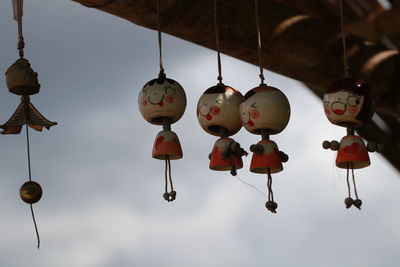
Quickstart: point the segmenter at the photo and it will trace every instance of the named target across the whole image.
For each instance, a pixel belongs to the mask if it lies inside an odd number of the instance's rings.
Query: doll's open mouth
[[[343,115],[345,113],[346,109],[346,104],[345,104],[341,102],[335,102],[333,103],[332,103],[331,107],[334,114],[339,115]]]

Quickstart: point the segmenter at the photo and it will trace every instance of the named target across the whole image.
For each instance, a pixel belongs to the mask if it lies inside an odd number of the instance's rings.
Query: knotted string
[[[23,35],[22,19],[23,13],[23,0],[15,0],[13,1],[14,15],[14,19],[17,21],[18,25],[18,40],[17,49],[19,50],[19,54],[20,58],[23,58],[24,56],[24,49],[25,45]]]

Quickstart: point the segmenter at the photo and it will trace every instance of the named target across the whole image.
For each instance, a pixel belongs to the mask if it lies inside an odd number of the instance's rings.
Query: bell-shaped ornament
[[[163,124],[164,119],[168,118],[171,124],[172,124],[179,120],[184,113],[186,106],[186,96],[183,88],[177,81],[167,78],[160,77],[152,80],[145,84],[138,97],[139,109],[144,119],[153,124],[159,125]]]
[[[10,92],[19,95],[32,95],[38,93],[40,88],[40,85],[38,81],[38,73],[34,72],[28,60],[24,58],[19,58],[15,63],[10,66],[6,72],[6,82]]]
[[[182,150],[178,137],[175,132],[166,130],[163,130],[158,133],[154,143],[152,153],[152,157],[157,159],[164,160],[168,159],[172,160],[181,159],[183,156]]]
[[[331,123],[345,127],[351,127],[355,128],[360,127],[370,120],[374,111],[374,102],[370,95],[370,91],[368,85],[363,81],[349,77],[346,77],[334,82],[327,90],[324,95],[323,100],[325,114]]]
[[[222,84],[218,84],[215,86],[211,87],[204,92],[198,101],[197,110],[197,116],[200,126],[208,133],[217,136],[231,136],[238,132],[242,126],[239,115],[239,104],[243,101],[243,97],[241,93],[232,87]]]
[[[228,171],[240,169],[243,167],[243,163],[241,157],[244,152],[240,147],[240,145],[231,138],[221,137],[215,143],[212,151],[210,155],[210,163],[209,168],[213,170],[222,171]]]
[[[281,154],[275,142],[270,140],[260,140],[255,146],[251,147],[251,150],[254,151],[251,162],[250,171],[256,173],[268,174],[268,172],[272,173],[276,173],[282,171],[283,169],[281,158]]]
[[[340,142],[340,146],[337,154],[336,163],[337,167],[345,169],[349,168],[350,165],[354,169],[358,169],[366,167],[370,165],[370,161],[367,148],[362,138],[358,136],[354,135],[347,135],[342,138]]]
[[[284,93],[276,88],[264,84],[252,89],[245,94],[243,103],[240,106],[241,121],[246,130],[251,133],[260,135],[263,133],[267,133],[268,135],[277,134],[284,130],[288,123],[290,116],[290,105],[288,100]]]

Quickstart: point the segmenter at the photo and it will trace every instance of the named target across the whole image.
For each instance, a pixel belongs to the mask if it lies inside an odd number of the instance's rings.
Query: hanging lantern
[[[198,101],[197,110],[197,118],[202,128],[208,133],[220,137],[215,143],[211,153],[209,154],[210,163],[209,167],[213,170],[224,171],[231,171],[231,175],[236,175],[236,170],[242,168],[243,165],[241,157],[247,154],[234,139],[228,137],[237,133],[242,126],[239,115],[239,106],[243,99],[242,93],[233,88],[220,83],[215,86],[211,87],[204,92]]]
[[[347,128],[347,135],[342,138],[340,142],[336,141],[324,141],[322,145],[324,149],[330,149],[334,151],[338,151],[336,159],[336,166],[340,168],[346,169],[346,178],[348,190],[348,196],[344,202],[347,209],[353,205],[360,210],[363,202],[359,199],[354,174],[354,169],[364,168],[370,165],[370,161],[368,152],[380,152],[384,149],[382,145],[371,142],[366,146],[362,138],[355,134],[355,129],[359,128],[370,121],[374,112],[374,102],[370,94],[370,90],[367,84],[363,81],[351,77],[348,63],[346,47],[346,40],[344,32],[343,15],[343,5],[342,0],[339,1],[341,29],[343,48],[344,77],[334,82],[326,91],[323,98],[324,111],[329,121],[333,124]],[[349,171],[351,171],[355,201],[351,196],[351,188],[349,178]]]
[[[370,165],[370,160],[367,152],[382,151],[383,147],[375,143],[371,142],[366,146],[362,138],[355,134],[355,129],[360,127],[367,123],[371,120],[374,110],[374,103],[370,95],[370,90],[366,83],[360,80],[349,77],[345,77],[333,83],[327,90],[324,95],[323,100],[325,114],[330,122],[333,124],[347,128],[347,135],[342,138],[340,142],[334,141],[323,141],[323,148],[338,151],[336,159],[336,166],[347,170],[348,197],[345,200],[346,207],[349,208],[353,205],[360,209],[362,202],[358,197],[353,169],[358,169],[366,167]],[[349,172],[351,169],[354,191],[356,198],[355,200],[352,199],[350,189]]]
[[[160,65],[160,72],[157,78],[147,82],[139,93],[138,102],[140,112],[145,120],[152,124],[163,126],[163,130],[158,133],[153,146],[152,155],[153,158],[165,161],[165,191],[162,197],[168,202],[176,200],[176,192],[173,187],[171,172],[171,167],[170,160],[177,160],[183,157],[182,149],[177,134],[171,130],[171,125],[179,120],[184,113],[186,106],[186,96],[183,87],[177,81],[167,78],[164,72],[162,61],[162,47],[160,26],[159,17],[159,0],[157,1],[158,34]],[[168,191],[168,185],[169,183],[170,191]]]
[[[0,134],[19,134],[25,124],[26,129],[28,165],[29,180],[22,185],[20,189],[20,197],[25,203],[29,203],[37,237],[38,249],[40,246],[40,239],[32,204],[36,203],[42,198],[42,189],[39,183],[32,181],[30,157],[29,132],[29,127],[41,132],[43,127],[48,129],[52,126],[58,123],[52,122],[45,118],[33,105],[30,101],[30,96],[39,93],[40,87],[38,80],[38,74],[32,69],[28,60],[24,58],[24,40],[22,32],[22,25],[23,5],[22,0],[13,0],[14,16],[18,23],[18,48],[20,57],[15,63],[10,66],[6,72],[6,83],[8,88],[11,93],[21,96],[21,102],[11,117],[7,122],[0,126],[3,130]]]
[[[241,120],[245,129],[253,134],[261,135],[262,140],[257,143],[250,146],[250,151],[253,152],[250,169],[251,172],[263,174],[267,174],[268,196],[268,200],[265,207],[272,212],[276,214],[277,203],[274,201],[272,189],[272,178],[271,174],[279,172],[283,170],[282,162],[288,162],[288,156],[283,152],[279,150],[277,144],[269,138],[272,135],[277,134],[284,130],[288,123],[290,116],[290,105],[288,100],[284,94],[278,89],[262,83],[262,84],[246,93],[244,97],[244,101],[240,106]]]

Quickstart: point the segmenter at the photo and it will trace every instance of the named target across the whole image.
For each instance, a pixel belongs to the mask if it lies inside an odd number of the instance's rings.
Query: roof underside
[[[262,40],[265,45],[263,53],[263,67],[291,78],[301,81],[321,98],[327,86],[343,75],[343,55],[339,29],[338,0],[259,0],[261,18]],[[385,147],[383,154],[390,163],[400,171],[400,63],[398,49],[400,45],[400,0],[391,0],[385,1],[391,9],[386,9],[376,0],[344,0],[344,18],[346,32],[350,33],[347,37],[347,53],[352,74],[365,80],[371,87],[377,103],[377,119],[357,131],[368,140],[382,143]],[[215,50],[213,15],[213,0],[161,0],[160,5],[160,20],[162,31],[185,40]],[[253,1],[245,0],[218,0],[218,6],[220,29],[220,48],[221,52],[241,60],[257,65],[258,61]],[[86,6],[99,9],[151,29],[156,29],[156,1],[140,0],[73,0]]]

